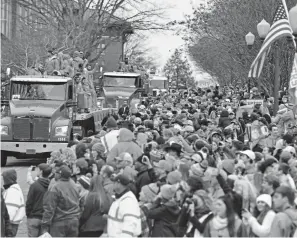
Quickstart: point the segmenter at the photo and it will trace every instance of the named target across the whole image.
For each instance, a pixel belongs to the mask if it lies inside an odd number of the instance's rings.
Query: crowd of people
[[[89,130],[88,137],[75,136],[65,149],[52,152],[46,163],[28,169],[27,180],[30,186],[26,201],[17,180],[17,173],[13,168],[3,171],[3,192],[1,196],[1,236],[14,237],[23,218],[27,216],[28,237],[37,237],[48,232],[53,237],[206,237],[296,237],[297,217],[296,187],[297,183],[297,131],[296,108],[289,103],[289,98],[285,96],[281,98],[280,111],[272,117],[273,98],[266,97],[255,88],[250,96],[235,89],[223,92],[218,86],[207,90],[192,90],[188,92],[174,94],[166,93],[156,97],[145,98],[135,110],[130,110],[126,104],[117,114],[112,111],[102,122],[102,130],[95,133]],[[262,104],[252,106],[252,111],[244,110],[247,97],[262,100]]]

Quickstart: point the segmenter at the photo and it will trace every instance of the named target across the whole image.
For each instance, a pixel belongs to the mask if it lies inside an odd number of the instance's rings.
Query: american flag
[[[296,46],[294,40],[294,35],[293,37],[292,31],[288,18],[287,8],[285,3],[284,0],[280,1],[273,19],[272,25],[265,39],[257,56],[251,65],[248,77],[259,78],[265,61],[265,59],[269,52],[271,45],[277,40],[283,37],[291,37],[296,48]]]

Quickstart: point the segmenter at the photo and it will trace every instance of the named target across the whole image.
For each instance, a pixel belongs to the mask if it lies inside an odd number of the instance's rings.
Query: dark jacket
[[[229,114],[227,110],[223,110],[219,119],[219,123],[218,126],[222,128],[224,128],[230,125],[231,123],[231,119],[229,118]]]
[[[44,197],[44,210],[42,222],[42,229],[45,230],[49,228],[51,224],[60,221],[66,220],[79,219],[81,208],[83,204],[80,204],[80,199],[78,188],[72,179],[64,179],[62,178],[58,181],[57,181]]]
[[[26,211],[26,216],[29,218],[37,218],[42,219],[43,213],[43,200],[44,196],[48,189],[50,182],[51,181],[47,178],[40,178],[32,184],[29,189],[28,196],[27,194]]]
[[[234,210],[241,220],[242,215],[240,214],[242,213],[243,201],[242,196],[233,191],[232,189],[222,176],[219,174],[217,177],[218,182],[220,186],[223,190],[225,194],[229,196],[232,202],[234,209]]]
[[[129,113],[129,107],[127,106],[128,107],[123,108],[125,107],[121,107],[118,112],[119,115],[122,116],[124,114],[128,115]]]
[[[106,204],[101,204],[102,201],[98,201],[100,200],[96,198],[99,196],[93,192],[88,194],[84,208],[83,212],[80,219],[80,231],[86,232],[93,231],[103,231],[107,224],[107,219],[103,217],[104,214],[108,214],[109,209],[111,205],[110,200],[106,200]]]
[[[151,183],[153,183],[157,181],[157,177],[155,172],[153,168],[151,168],[151,169],[139,172],[136,177],[135,184],[136,188],[137,198],[139,198],[139,195],[143,186],[147,185]]]
[[[180,210],[180,209],[176,203],[172,202],[168,202],[167,204],[163,204],[154,209],[149,210],[147,213],[147,218],[150,219],[154,219],[154,225],[152,229],[152,232],[151,237],[174,237],[178,236],[178,231],[177,226],[176,224],[179,216]]]
[[[12,233],[10,222],[10,219],[5,202],[3,197],[2,190],[1,192],[1,237],[9,237],[13,234]]]

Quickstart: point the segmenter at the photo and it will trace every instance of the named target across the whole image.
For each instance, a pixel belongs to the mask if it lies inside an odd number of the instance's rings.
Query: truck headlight
[[[0,125],[1,133],[1,135],[8,135],[8,126]]]
[[[62,126],[60,127],[56,127],[55,130],[55,136],[67,136],[68,130],[68,126]]]

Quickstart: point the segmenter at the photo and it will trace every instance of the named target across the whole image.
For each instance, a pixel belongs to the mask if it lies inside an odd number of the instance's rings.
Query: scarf
[[[212,223],[215,230],[221,230],[227,228],[228,224],[228,222],[227,218],[221,218],[218,216],[214,216],[212,220]]]

